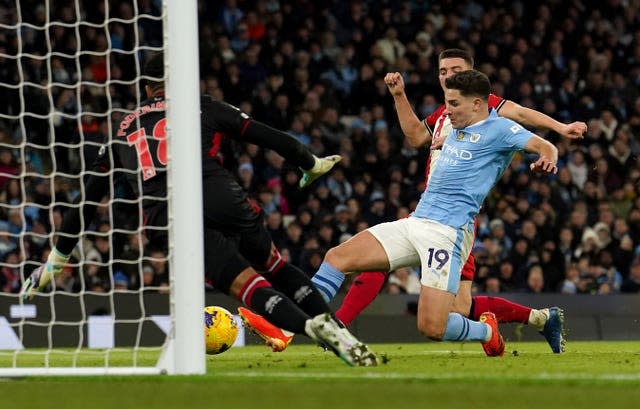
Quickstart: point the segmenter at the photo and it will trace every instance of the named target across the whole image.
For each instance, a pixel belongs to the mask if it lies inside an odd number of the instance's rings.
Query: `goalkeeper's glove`
[[[333,155],[321,158],[319,158],[314,155],[315,163],[311,169],[307,170],[302,169],[303,175],[299,183],[300,187],[303,188],[309,185],[318,178],[326,173],[332,169],[335,164],[341,160],[341,155]]]
[[[61,253],[54,247],[51,251],[46,262],[42,265],[33,271],[23,284],[20,293],[21,300],[28,300],[32,299],[35,293],[45,288],[60,273],[70,257]]]

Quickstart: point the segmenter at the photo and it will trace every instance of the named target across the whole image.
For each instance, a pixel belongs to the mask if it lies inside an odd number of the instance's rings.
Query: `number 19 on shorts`
[[[427,262],[427,266],[425,267],[431,268],[435,268],[436,270],[440,270],[446,265],[450,258],[449,252],[444,249],[440,249],[430,248],[426,250],[428,255]]]

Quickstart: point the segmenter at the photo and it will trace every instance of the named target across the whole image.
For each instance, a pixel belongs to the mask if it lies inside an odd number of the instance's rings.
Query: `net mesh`
[[[85,194],[81,181],[91,173],[91,166],[105,138],[123,117],[133,112],[144,98],[142,67],[151,54],[162,50],[162,8],[159,1],[95,0],[10,0],[0,15],[0,67],[3,79],[0,83],[0,266],[0,338],[5,340],[0,346],[1,367],[19,367],[35,360],[35,365],[75,367],[85,365],[110,366],[118,363],[135,367],[146,363],[146,350],[158,348],[164,342],[165,317],[168,312],[168,253],[149,248],[142,228],[141,201],[120,179],[123,169],[114,168],[109,174],[112,188],[98,205],[97,216],[80,230],[84,231],[68,265],[53,286],[30,302],[22,303],[17,295],[22,281],[45,260],[59,230],[63,215],[69,208],[83,205]]]

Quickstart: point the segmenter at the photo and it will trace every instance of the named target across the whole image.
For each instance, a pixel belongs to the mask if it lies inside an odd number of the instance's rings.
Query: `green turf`
[[[272,353],[262,346],[234,348],[220,355],[207,357],[207,374],[203,376],[163,376],[0,379],[1,408],[254,408],[258,409],[323,408],[492,408],[637,408],[640,397],[640,342],[572,342],[564,355],[552,355],[545,343],[509,343],[504,358],[486,358],[477,344],[428,343],[420,344],[375,344],[371,345],[386,362],[376,368],[350,368],[330,353],[313,346],[293,345],[283,353]],[[21,365],[40,366],[43,361],[42,355],[20,354]],[[131,352],[110,353],[111,364],[119,365],[131,362]],[[136,358],[140,364],[153,364],[157,351],[143,351]],[[104,358],[94,353],[83,354],[82,362],[104,366]],[[68,365],[68,354],[56,354],[49,357],[50,365]],[[0,353],[0,368],[11,365],[10,355]]]

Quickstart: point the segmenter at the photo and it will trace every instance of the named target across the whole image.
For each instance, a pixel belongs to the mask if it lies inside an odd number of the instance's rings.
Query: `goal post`
[[[173,362],[162,360],[170,373],[205,373],[205,347],[203,325],[204,293],[204,263],[201,160],[198,37],[197,0],[165,0],[165,60],[167,76],[168,127],[169,135],[173,136],[169,142],[171,155],[169,162],[173,164],[169,176],[170,219],[171,244],[173,248],[171,290],[171,307],[174,319],[173,333],[168,342],[173,342]],[[179,270],[183,274],[175,274]]]
[[[167,111],[167,191],[169,244],[165,257],[150,256],[141,250],[138,259],[119,258],[112,248],[107,249],[108,261],[92,261],[82,236],[73,256],[78,260],[72,267],[78,276],[73,290],[54,283],[55,291],[37,295],[33,301],[21,301],[16,292],[0,290],[0,377],[106,375],[205,374],[206,368],[203,322],[204,294],[204,275],[197,0],[162,0],[160,7],[151,12],[142,6],[159,5],[161,1],[103,0],[62,2],[57,0],[15,0],[15,10],[7,12],[9,19],[0,20],[0,29],[10,38],[15,35],[15,47],[0,48],[0,60],[4,59],[15,78],[0,81],[0,93],[7,91],[9,101],[0,108],[0,151],[11,151],[18,168],[15,173],[0,168],[0,179],[18,185],[17,199],[0,204],[0,238],[16,245],[0,258],[0,268],[25,279],[42,260],[28,256],[35,243],[52,242],[59,224],[59,206],[70,208],[75,204],[57,202],[60,191],[72,197],[73,189],[58,187],[57,183],[78,184],[90,171],[86,150],[98,150],[102,143],[93,135],[100,132],[113,135],[114,118],[132,114],[144,98],[143,54],[164,51]],[[113,241],[116,235],[137,238],[142,243],[142,219],[137,227],[115,226],[114,203],[141,207],[142,199],[122,198],[112,191],[106,213],[111,229],[103,231],[95,226],[82,226],[83,230],[93,229],[90,234]],[[157,283],[145,284],[143,267],[153,262],[169,264],[168,291]],[[91,262],[96,269],[107,271],[106,292],[94,289],[83,271]],[[139,285],[117,288],[122,266],[138,269],[133,278]],[[125,58],[136,78],[129,78],[110,66],[112,58]],[[162,43],[147,44],[151,23],[162,23]],[[133,90],[134,98],[124,106],[112,103],[119,89]],[[105,61],[102,81],[88,74],[89,63]],[[85,94],[104,100],[104,110],[90,104],[82,105]],[[34,196],[42,186],[50,188],[48,204]],[[60,138],[66,128],[78,130],[78,140]],[[71,41],[67,50],[59,43],[61,31],[67,32]],[[92,41],[105,47],[88,50],[82,48]],[[59,102],[65,97],[78,103],[76,108]],[[132,44],[130,48],[117,43],[125,36]],[[51,231],[38,230],[35,225],[51,224]],[[97,118],[100,125],[84,123],[87,118]],[[67,78],[57,64],[67,64]],[[47,219],[37,223],[37,212]],[[106,37],[102,43],[93,36],[102,36]],[[32,20],[23,19],[25,10]],[[73,173],[74,163],[81,171]],[[56,163],[62,158],[69,163]]]

